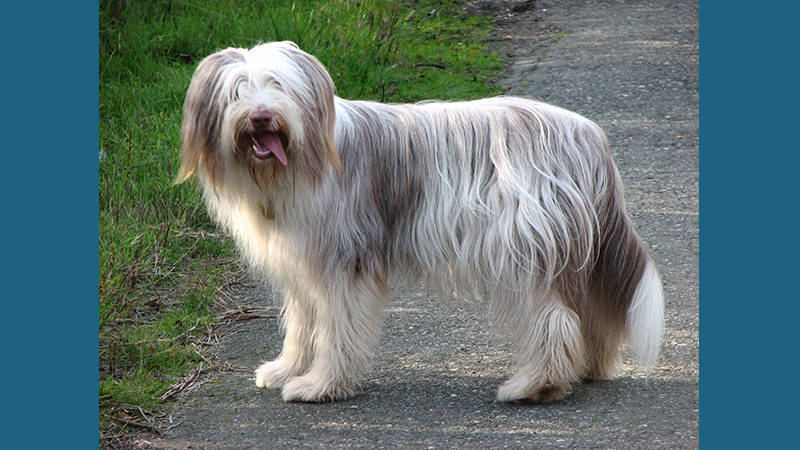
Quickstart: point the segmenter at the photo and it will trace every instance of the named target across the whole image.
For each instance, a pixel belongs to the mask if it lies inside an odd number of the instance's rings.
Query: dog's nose
[[[265,110],[257,112],[250,114],[250,120],[253,126],[258,129],[267,127],[271,123],[273,116],[271,112]]]

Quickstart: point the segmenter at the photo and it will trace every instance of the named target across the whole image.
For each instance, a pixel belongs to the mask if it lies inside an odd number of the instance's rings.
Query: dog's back
[[[630,335],[637,359],[649,366],[654,363],[660,340],[663,301],[658,273],[624,209],[622,184],[603,131],[594,123],[574,113],[546,104],[519,98],[500,98],[467,102],[429,102],[413,105],[394,105],[338,100],[337,144],[345,171],[345,189],[365,189],[356,197],[373,199],[378,217],[369,223],[380,224],[380,249],[385,265],[413,274],[434,275],[446,291],[455,285],[464,297],[486,299],[496,320],[505,325],[530,326],[519,322],[521,302],[539,303],[553,290],[579,315],[586,359],[583,378],[602,379],[613,376],[619,360],[618,346]]]

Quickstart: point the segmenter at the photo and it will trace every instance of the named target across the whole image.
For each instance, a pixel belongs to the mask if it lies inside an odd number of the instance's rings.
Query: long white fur
[[[637,287],[627,315],[627,326],[630,331],[630,341],[635,359],[649,370],[656,364],[660,348],[663,330],[664,316],[664,307],[663,292],[660,278],[652,260],[648,260],[643,276]]]
[[[360,375],[367,369],[379,339],[382,312],[388,301],[390,276],[436,280],[445,294],[453,289],[464,298],[484,300],[495,323],[516,341],[521,370],[498,391],[498,400],[550,401],[560,398],[581,378],[606,378],[614,360],[599,369],[590,368],[581,321],[602,320],[588,313],[593,280],[607,217],[615,213],[623,218],[614,229],[635,242],[628,247],[632,256],[648,254],[621,208],[621,181],[611,159],[605,135],[597,125],[579,115],[551,105],[517,98],[496,98],[462,103],[430,102],[412,105],[390,105],[335,98],[331,81],[319,62],[289,43],[267,43],[251,50],[227,49],[199,68],[187,97],[184,124],[184,162],[181,180],[197,170],[209,212],[233,237],[255,273],[267,280],[283,294],[285,343],[280,357],[256,370],[256,385],[283,389],[284,400],[319,401],[347,398],[355,393]],[[649,367],[655,363],[660,343],[663,314],[661,283],[650,256],[623,320],[638,358]],[[274,127],[287,135],[288,166],[250,160],[237,141],[247,129],[249,113],[266,108],[274,114]],[[335,116],[335,129],[324,130],[326,115]],[[332,141],[336,151],[323,157],[326,141]],[[201,149],[192,142],[216,142]],[[217,122],[202,117],[216,114],[221,118]],[[330,97],[332,109],[323,105]],[[201,139],[203,132],[215,139]]]

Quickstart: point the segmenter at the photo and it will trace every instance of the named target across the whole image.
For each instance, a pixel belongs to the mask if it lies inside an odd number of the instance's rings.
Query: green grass
[[[99,387],[101,447],[122,446],[126,420],[144,420],[142,410],[157,413],[170,407],[157,399],[174,383],[204,359],[203,334],[224,306],[220,293],[227,283],[243,273],[231,241],[220,233],[207,216],[194,183],[171,186],[179,165],[181,104],[193,70],[203,57],[227,46],[246,47],[273,40],[292,40],[321,60],[330,71],[341,97],[403,103],[428,99],[468,99],[500,94],[503,90],[492,81],[502,66],[501,56],[489,53],[483,43],[491,28],[485,18],[459,15],[460,2],[364,0],[360,1],[333,0],[285,2],[267,0],[245,1],[122,1],[100,1],[100,85],[99,288],[100,292],[99,319],[100,348]]]

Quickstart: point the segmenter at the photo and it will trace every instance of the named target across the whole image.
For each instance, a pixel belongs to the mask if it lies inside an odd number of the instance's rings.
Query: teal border
[[[792,135],[798,126],[795,15],[786,9],[741,2],[714,4],[701,2],[701,391],[701,448],[780,448],[794,428],[797,395],[791,379],[796,351],[797,290],[791,288],[798,273],[792,257],[798,250],[798,139]],[[13,448],[93,448],[97,443],[97,332],[98,140],[97,1],[81,2],[48,2],[4,7],[4,27],[0,27],[5,56],[2,74],[5,104],[2,190],[4,194],[2,225],[5,258],[2,335],[6,350],[2,375],[8,416],[6,442]]]
[[[3,94],[2,202],[3,274],[3,363],[4,408],[6,415],[4,446],[11,448],[96,448],[98,441],[98,336],[97,332],[98,294],[98,2],[47,2],[5,4],[0,32],[3,44],[2,86]]]
[[[796,135],[800,119],[798,111],[797,38],[796,7],[774,8],[766,4],[701,2],[700,16],[701,68],[701,199],[700,310],[701,316],[700,449],[790,448],[795,441],[797,389],[793,384],[798,348],[797,320],[800,297],[796,288],[799,266],[792,256],[798,253],[798,213],[800,209],[798,161],[799,145]]]

